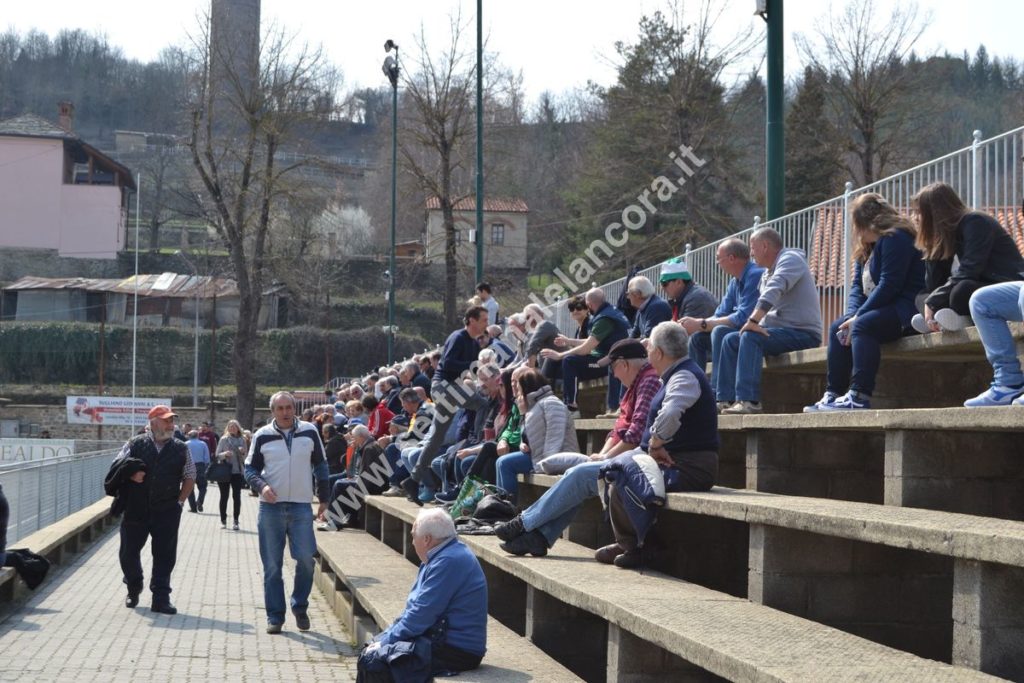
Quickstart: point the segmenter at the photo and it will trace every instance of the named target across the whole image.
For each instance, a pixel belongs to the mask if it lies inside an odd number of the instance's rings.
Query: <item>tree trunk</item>
[[[247,277],[238,277],[238,283],[240,296],[238,324],[232,354],[233,368],[236,387],[236,419],[244,426],[251,428],[254,424],[256,383],[254,371],[257,339],[258,317],[258,306],[253,305],[249,282]]]
[[[457,258],[457,248],[451,191],[451,167],[450,150],[446,141],[441,140],[441,167],[442,171],[440,203],[443,217],[445,236],[445,275],[444,312],[447,329],[455,329],[458,325],[458,313],[456,301],[458,267]]]

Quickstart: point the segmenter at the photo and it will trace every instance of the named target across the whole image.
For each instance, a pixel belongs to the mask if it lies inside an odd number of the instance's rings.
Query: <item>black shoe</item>
[[[306,631],[310,630],[311,626],[310,620],[307,613],[292,612],[296,622],[297,628],[301,631]]]
[[[203,512],[203,507],[202,505],[198,505],[198,512],[201,513]]]
[[[642,558],[642,553],[638,550],[631,550],[623,553],[614,558],[614,564],[618,567],[625,569],[635,569],[641,567],[643,563]]]
[[[500,539],[507,542],[527,533],[521,516],[517,515],[512,519],[507,522],[495,524],[494,531],[495,535]]]
[[[153,604],[151,607],[151,612],[165,614],[169,615],[173,615],[177,614],[177,611],[173,604],[169,603],[161,603],[159,604]]]
[[[139,601],[139,593],[135,592],[129,591],[125,599],[125,608],[134,608],[138,605]]]
[[[192,513],[197,513],[197,509],[196,508],[192,508],[190,507],[189,511]]]
[[[419,482],[410,477],[401,482],[401,488],[405,491],[407,499],[415,503],[419,506],[424,505],[419,499]]]
[[[548,546],[546,538],[541,534],[539,530],[534,530],[516,537],[509,541],[500,544],[501,549],[511,554],[519,556],[530,554],[538,557],[542,557],[546,555],[548,551]]]
[[[605,564],[614,564],[616,558],[622,555],[625,551],[617,542],[609,545],[601,547],[595,551],[595,559],[599,562]]]

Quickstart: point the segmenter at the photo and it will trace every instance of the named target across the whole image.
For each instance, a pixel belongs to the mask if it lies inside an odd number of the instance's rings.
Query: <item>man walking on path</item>
[[[290,606],[298,628],[303,631],[309,630],[308,601],[313,582],[315,543],[313,528],[314,515],[311,506],[314,478],[320,503],[317,516],[324,514],[329,496],[327,460],[316,425],[296,419],[294,399],[290,393],[281,391],[271,397],[270,404],[273,420],[253,434],[252,443],[245,465],[245,479],[250,488],[260,492],[260,504],[257,524],[260,554],[264,576],[264,594],[267,617],[267,633],[280,633],[285,619],[285,603],[282,573],[284,546],[287,538],[292,558],[297,562]]]
[[[205,442],[199,438],[197,430],[192,430],[187,435],[188,440],[186,444],[196,468],[196,487],[199,492],[197,501],[194,489],[187,497],[191,513],[202,512],[208,485],[206,473],[211,461],[210,452]]]
[[[167,405],[157,405],[148,412],[149,431],[129,439],[112,463],[104,483],[107,494],[116,496],[114,509],[124,513],[120,529],[120,563],[127,588],[126,607],[133,608],[137,606],[144,579],[140,555],[147,538],[151,538],[153,562],[150,584],[153,612],[172,615],[178,612],[170,601],[170,577],[176,562],[178,530],[184,503],[191,493],[196,479],[196,469],[186,444],[173,438],[175,415]]]

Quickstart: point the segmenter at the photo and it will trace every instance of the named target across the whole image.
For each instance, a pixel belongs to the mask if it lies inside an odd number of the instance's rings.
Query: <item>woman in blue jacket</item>
[[[805,408],[805,412],[869,408],[880,360],[880,344],[902,337],[916,311],[915,298],[924,286],[924,265],[919,252],[915,247],[916,230],[912,221],[902,216],[879,194],[869,193],[856,198],[850,210],[856,240],[855,267],[846,314],[831,325],[828,346],[827,390],[819,402]]]

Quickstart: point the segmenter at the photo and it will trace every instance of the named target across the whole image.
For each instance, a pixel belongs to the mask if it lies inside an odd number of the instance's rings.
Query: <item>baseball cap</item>
[[[647,359],[647,353],[642,343],[636,339],[624,339],[615,343],[611,348],[606,356],[596,362],[596,365],[603,367],[607,366],[616,361],[622,359]]]
[[[663,264],[661,268],[660,281],[663,284],[672,280],[679,279],[686,281],[692,280],[692,276],[688,269],[687,264],[682,259],[677,257]]]
[[[153,407],[148,413],[148,419],[152,419],[156,418],[163,419],[168,419],[173,417],[177,417],[177,414],[173,412],[169,406],[161,404]]]

